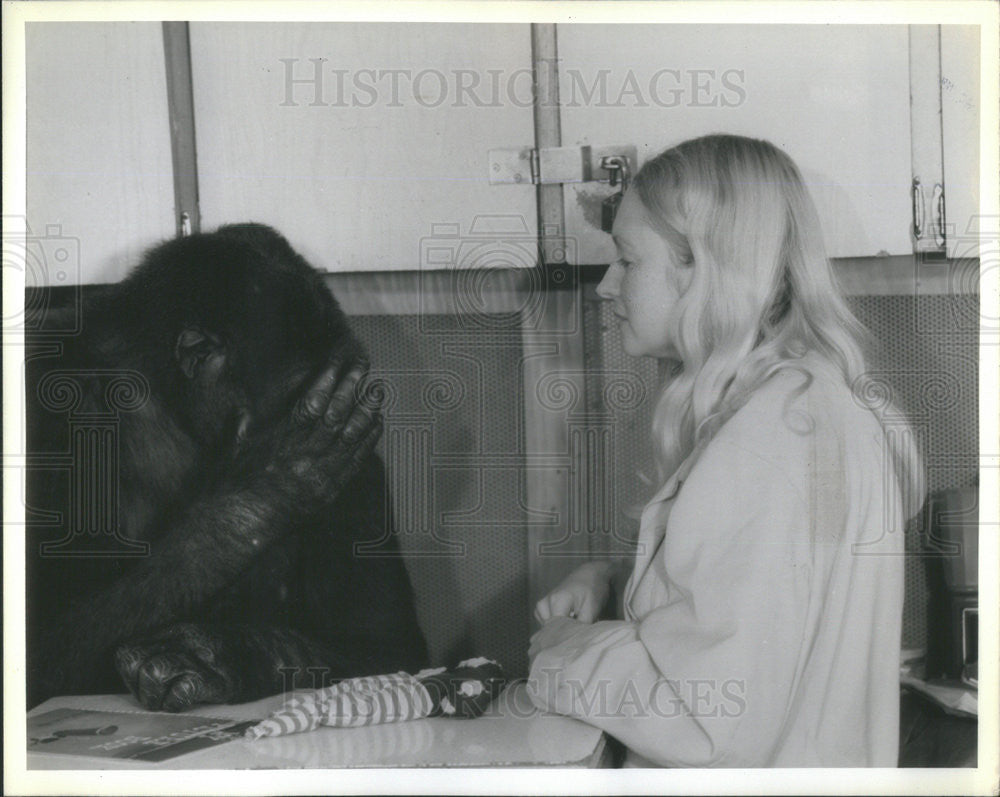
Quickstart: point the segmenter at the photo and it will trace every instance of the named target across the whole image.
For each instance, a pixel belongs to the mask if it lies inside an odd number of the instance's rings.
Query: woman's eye
[[[627,268],[634,264],[631,261],[624,258],[618,258],[617,263],[624,268]]]

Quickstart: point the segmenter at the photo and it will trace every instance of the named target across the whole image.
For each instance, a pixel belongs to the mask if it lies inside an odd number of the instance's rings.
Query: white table
[[[230,769],[456,767],[529,766],[574,767],[607,766],[609,755],[602,731],[576,720],[542,712],[532,706],[523,681],[510,686],[481,717],[472,720],[435,718],[349,729],[322,727],[316,731],[250,741],[236,740],[158,763],[31,752],[27,757],[28,769]],[[125,694],[52,698],[31,711],[31,715],[57,708],[73,708],[112,711],[142,711],[134,700]],[[262,718],[282,703],[282,695],[240,705],[198,706],[187,713],[200,716],[242,720]]]

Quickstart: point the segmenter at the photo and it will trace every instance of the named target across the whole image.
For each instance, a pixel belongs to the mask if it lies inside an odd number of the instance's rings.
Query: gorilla
[[[45,309],[26,336],[27,472],[27,686],[29,707],[57,694],[122,692],[123,683],[146,709],[178,711],[199,703],[245,702],[287,689],[325,685],[347,677],[420,668],[426,664],[426,646],[417,621],[411,586],[390,525],[383,465],[373,450],[382,429],[377,392],[367,381],[367,358],[322,278],[274,229],[245,223],[173,240],[152,249],[123,282],[90,291],[79,306]]]

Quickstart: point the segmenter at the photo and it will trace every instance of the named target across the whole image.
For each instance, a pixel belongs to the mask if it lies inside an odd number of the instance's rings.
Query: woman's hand
[[[536,620],[543,625],[553,618],[562,617],[571,618],[584,623],[591,623],[595,621],[609,598],[614,566],[611,562],[588,562],[577,569],[547,595],[536,604],[534,615]]]
[[[528,654],[529,660],[533,662],[538,653],[545,649],[555,646],[573,635],[582,627],[582,623],[568,617],[554,617],[543,624],[542,628],[531,637]]]

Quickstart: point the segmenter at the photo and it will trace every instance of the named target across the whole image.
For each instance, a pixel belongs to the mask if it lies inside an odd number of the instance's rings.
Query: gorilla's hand
[[[265,467],[266,472],[279,478],[295,499],[305,506],[326,505],[332,502],[340,490],[355,474],[361,464],[373,449],[382,433],[382,423],[377,399],[372,393],[362,397],[362,386],[368,367],[363,361],[345,365],[342,357],[336,357],[299,401],[272,438],[275,442]]]
[[[115,655],[117,668],[130,692],[147,710],[162,711],[181,711],[200,703],[229,703],[236,695],[238,687],[234,674],[236,670],[228,661],[223,642],[195,624],[184,623],[169,627],[159,635],[119,646]]]

